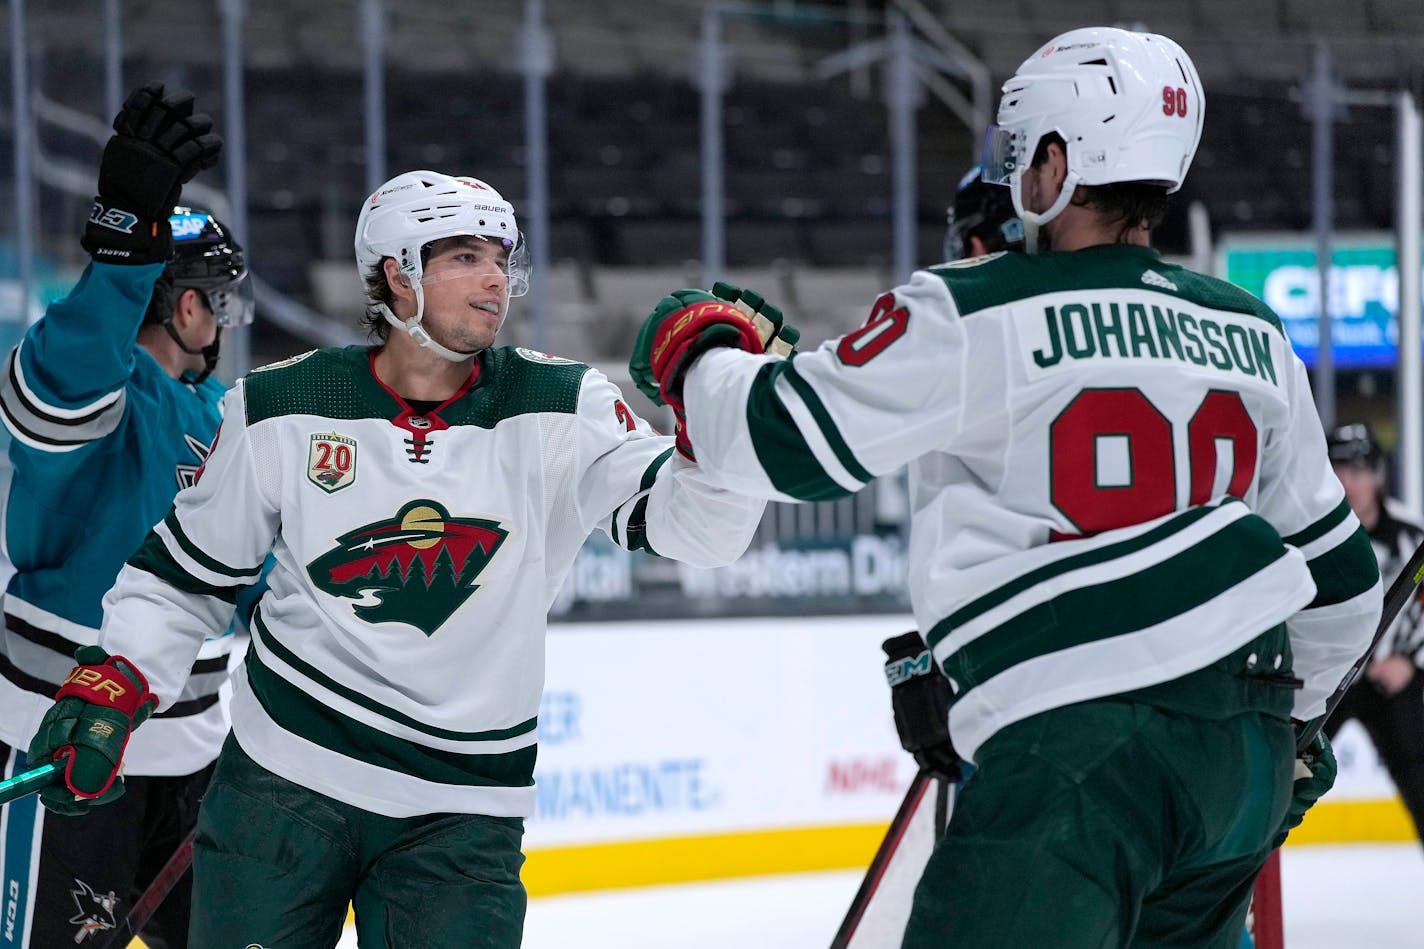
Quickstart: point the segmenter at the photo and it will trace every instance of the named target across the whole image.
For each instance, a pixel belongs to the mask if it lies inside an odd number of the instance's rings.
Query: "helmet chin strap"
[[[162,324],[167,333],[177,346],[184,352],[190,355],[202,355],[204,359],[204,368],[193,380],[194,384],[200,384],[208,378],[215,369],[219,360],[219,354],[222,332],[221,327],[216,327],[213,340],[205,346],[197,348],[191,348],[184,342],[176,330],[170,317]]]
[[[378,304],[377,309],[389,324],[408,333],[418,344],[450,362],[460,362],[474,357],[478,352],[460,352],[452,350],[436,342],[422,327],[424,303],[422,288],[418,282],[413,285],[417,303],[416,313],[410,320],[402,320],[384,303]]]
[[[1010,179],[1010,188],[1013,205],[1023,224],[1026,254],[1040,253],[1039,238],[1041,227],[1056,218],[1070,203],[1079,181],[1077,173],[1069,170],[1055,202],[1046,210],[1040,213],[1026,210],[1023,204],[1021,187],[1023,175],[1016,175]]]

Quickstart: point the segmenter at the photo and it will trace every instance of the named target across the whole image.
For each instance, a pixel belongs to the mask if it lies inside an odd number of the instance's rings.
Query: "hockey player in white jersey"
[[[1382,606],[1376,559],[1331,470],[1304,369],[1271,310],[1238,288],[1165,262],[1148,244],[1170,193],[1180,187],[1199,141],[1205,102],[1188,54],[1164,36],[1095,27],[1066,33],[1037,50],[1006,84],[985,165],[989,176],[1008,182],[1030,250],[924,269],[875,301],[865,326],[784,362],[763,357],[743,310],[702,291],[679,291],[660,302],[641,331],[630,366],[644,391],[661,396],[682,419],[683,442],[718,484],[766,498],[821,499],[843,496],[907,462],[911,465],[910,591],[917,622],[952,690],[950,729],[956,750],[977,766],[918,885],[905,946],[1237,949],[1253,880],[1272,848],[1333,778],[1333,759],[1322,741],[1301,762],[1309,775],[1296,782],[1293,720],[1312,719],[1368,644]]]
[[[520,944],[526,897],[519,876],[523,819],[531,810],[547,609],[587,535],[601,528],[617,543],[704,566],[725,564],[742,554],[765,504],[720,490],[630,410],[616,386],[587,365],[524,349],[493,347],[511,299],[527,289],[530,262],[511,206],[484,181],[417,170],[392,178],[364,203],[356,228],[355,253],[370,296],[375,346],[317,351],[251,372],[225,398],[224,424],[196,484],[181,493],[107,595],[100,646],[113,657],[75,670],[73,696],[56,705],[47,724],[96,721],[122,734],[132,714],[176,700],[203,635],[225,624],[235,590],[252,581],[270,549],[276,560],[255,615],[245,668],[234,676],[233,729],[203,803],[195,849],[192,942],[200,946],[332,947],[352,902],[362,947],[513,948]]]

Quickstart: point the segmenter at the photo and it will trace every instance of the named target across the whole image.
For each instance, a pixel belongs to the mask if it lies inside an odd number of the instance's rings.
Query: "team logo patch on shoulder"
[[[272,363],[251,369],[252,373],[262,372],[282,368],[293,365],[302,361],[314,354],[318,350],[312,350]]]
[[[476,582],[511,532],[500,521],[487,518],[453,516],[437,501],[421,499],[406,503],[393,517],[358,527],[339,536],[336,545],[308,565],[307,572],[315,587],[350,604],[357,617],[369,623],[405,623],[431,636],[480,588]]]
[[[355,439],[335,433],[311,434],[308,461],[307,478],[326,493],[334,493],[353,484],[356,477],[357,443]]]
[[[545,353],[522,347],[516,347],[515,352],[524,359],[532,362],[551,365],[577,365],[577,360],[570,359]]]

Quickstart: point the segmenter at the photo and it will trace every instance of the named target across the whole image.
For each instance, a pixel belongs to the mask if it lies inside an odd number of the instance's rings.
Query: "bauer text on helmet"
[[[1034,53],[1004,85],[996,126],[989,128],[984,147],[984,180],[1009,184],[1016,209],[1027,224],[1037,227],[1053,219],[1066,207],[1076,186],[1129,182],[1159,183],[1170,193],[1180,189],[1200,140],[1205,105],[1200,80],[1191,59],[1177,43],[1162,35],[1111,28],[1085,28],[1063,33]],[[1053,133],[1062,138],[1067,161],[1067,178],[1055,203],[1045,211],[1025,214],[1020,182],[1043,138]]]

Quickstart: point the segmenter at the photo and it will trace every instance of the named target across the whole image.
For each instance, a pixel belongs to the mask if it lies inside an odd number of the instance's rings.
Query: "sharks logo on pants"
[[[395,517],[356,528],[340,536],[337,544],[307,567],[312,582],[322,591],[349,602],[358,617],[370,623],[397,622],[413,625],[431,637],[480,587],[475,582],[510,533],[497,519],[452,516],[444,506],[433,500],[415,500],[404,505]]]
[[[74,938],[75,943],[80,943],[91,937],[115,928],[116,922],[115,910],[119,900],[112,891],[104,894],[96,893],[86,882],[75,879],[78,889],[70,891],[75,903],[77,913],[68,921],[79,926]]]

